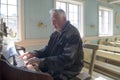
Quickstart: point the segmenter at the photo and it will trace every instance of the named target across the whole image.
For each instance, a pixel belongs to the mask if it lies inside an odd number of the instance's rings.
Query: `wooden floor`
[[[89,80],[116,80],[109,77],[99,73],[94,71],[93,74],[93,75],[92,79]],[[88,69],[86,68],[82,68],[84,69],[80,72],[82,73],[83,72],[87,72],[85,74],[89,73],[88,72]],[[82,77],[84,75],[83,73]],[[81,75],[77,76],[80,77],[80,76]]]

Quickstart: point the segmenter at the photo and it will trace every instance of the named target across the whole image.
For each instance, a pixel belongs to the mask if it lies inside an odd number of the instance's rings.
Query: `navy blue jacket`
[[[40,63],[39,67],[43,72],[47,72],[51,74],[51,75],[60,74],[58,73],[63,74],[64,74],[68,76],[74,76],[78,74],[81,70],[83,66],[83,54],[82,41],[78,31],[73,25],[71,25],[69,21],[67,21],[62,30],[61,33],[56,32],[58,31],[53,32],[51,36],[50,35],[50,39],[47,46],[44,49],[40,50],[36,50],[33,52],[37,54],[35,55],[41,59],[41,65]]]

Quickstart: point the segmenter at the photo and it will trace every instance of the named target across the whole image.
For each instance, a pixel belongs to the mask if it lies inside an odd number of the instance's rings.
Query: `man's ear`
[[[66,21],[66,17],[64,17],[64,21]]]

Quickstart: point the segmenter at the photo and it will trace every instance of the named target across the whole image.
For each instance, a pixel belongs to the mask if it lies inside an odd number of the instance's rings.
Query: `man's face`
[[[58,31],[60,31],[62,27],[63,23],[63,19],[56,13],[55,12],[52,16],[52,18],[51,22],[54,28]]]

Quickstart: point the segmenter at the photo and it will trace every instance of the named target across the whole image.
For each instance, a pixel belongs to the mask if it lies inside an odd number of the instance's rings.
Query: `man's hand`
[[[26,65],[28,68],[32,65],[36,71],[39,71],[38,65],[40,64],[40,59],[35,57],[28,59]]]
[[[25,66],[27,67],[27,69],[31,70],[36,71],[36,70],[33,65],[29,64]]]
[[[35,72],[35,70],[38,71],[39,71],[38,65],[40,64],[40,59],[36,57],[35,56],[34,54],[30,52],[27,52],[20,56],[20,58],[21,58],[26,61],[23,61],[26,63],[26,67],[31,70],[34,70]]]
[[[35,57],[35,55],[33,53],[29,52],[25,52],[24,54],[19,57],[25,60],[29,59],[33,57]]]
[[[40,59],[36,57],[32,57],[34,58],[31,58],[26,61],[29,61],[25,64],[35,64],[33,63],[39,64],[40,63]]]

